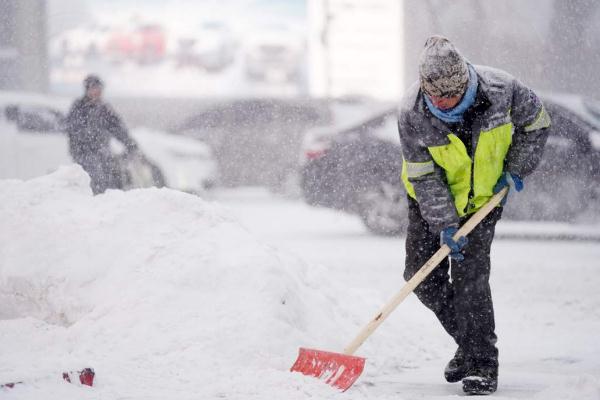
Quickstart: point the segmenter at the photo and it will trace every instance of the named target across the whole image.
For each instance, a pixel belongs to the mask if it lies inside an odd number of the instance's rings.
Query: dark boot
[[[473,363],[473,367],[470,368],[466,376],[462,379],[463,386],[463,390],[466,394],[473,395],[486,395],[494,393],[497,389],[498,371],[498,366],[491,363],[482,365],[482,364]]]
[[[448,382],[452,383],[457,382],[461,380],[466,377],[468,372],[470,368],[470,363],[465,357],[463,351],[459,346],[454,356],[448,363],[445,368],[444,373],[445,378]]]

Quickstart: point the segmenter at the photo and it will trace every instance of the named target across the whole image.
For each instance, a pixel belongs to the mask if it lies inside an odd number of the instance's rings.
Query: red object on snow
[[[84,368],[84,369],[80,371],[76,371],[79,375],[79,380],[82,385],[93,386],[93,382],[95,375],[95,371],[91,368]],[[64,380],[70,383],[72,383],[70,374],[73,372],[63,372],[62,376]]]
[[[93,386],[93,382],[95,375],[95,371],[91,368],[85,368],[81,371],[80,372],[79,377],[81,384],[89,386]]]

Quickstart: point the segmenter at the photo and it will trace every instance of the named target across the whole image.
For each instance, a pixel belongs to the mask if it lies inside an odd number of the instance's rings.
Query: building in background
[[[18,90],[42,92],[47,91],[48,85],[47,42],[46,25],[47,21],[46,4],[45,0],[0,0],[0,90]]]
[[[546,91],[570,92],[599,98],[600,88],[600,23],[600,0],[547,0],[487,2],[478,0],[374,0],[307,0],[310,93],[317,96],[365,95],[381,99],[398,99],[407,87],[417,79],[418,58],[427,37],[433,34],[441,34],[450,38],[468,59],[475,64],[485,64],[504,69],[534,88]]]
[[[600,75],[597,70],[600,65],[600,7],[599,0],[537,0],[533,1],[505,0],[501,2],[489,2],[477,0],[455,0],[450,3],[444,0],[403,0],[404,10],[405,53],[406,65],[404,80],[410,82],[417,80],[418,56],[428,35],[439,33],[450,38],[472,63],[489,65],[506,70],[533,88],[545,91],[571,92],[598,98],[600,90]]]
[[[442,34],[450,38],[471,62],[491,65],[509,71],[528,85],[540,90],[571,92],[598,98],[600,91],[600,23],[600,0],[546,0],[487,2],[476,0],[307,0],[235,0],[216,2],[182,0],[146,1],[143,5],[133,0],[0,0],[0,90],[46,91],[49,87],[55,93],[79,94],[81,78],[91,71],[102,74],[113,92],[123,96],[139,95],[172,96],[294,96],[308,94],[319,97],[367,96],[383,100],[396,100],[417,77],[418,57],[426,37],[432,34]],[[174,43],[182,42],[177,32],[184,20],[198,29],[191,56],[201,59],[202,69],[181,65]],[[107,40],[124,25],[128,43],[142,44],[132,53],[140,67],[107,53]],[[209,21],[231,28],[228,46],[216,46],[217,29],[210,34],[198,27]],[[198,55],[199,49],[209,49],[208,54]]]
[[[404,56],[403,6],[399,0],[307,0],[308,13],[308,62],[309,88],[311,95],[321,97],[366,96],[384,100],[397,99],[404,90],[403,82],[405,61]]]

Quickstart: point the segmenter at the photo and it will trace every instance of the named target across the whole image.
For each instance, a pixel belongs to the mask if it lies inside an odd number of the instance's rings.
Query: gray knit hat
[[[104,84],[102,80],[101,80],[99,76],[92,74],[91,74],[87,76],[86,77],[83,82],[85,90],[87,90],[91,88],[92,87],[99,87],[103,88]]]
[[[419,72],[420,76],[420,84],[423,91],[430,96],[443,97],[452,97],[462,95],[468,84],[469,78],[469,73],[466,61],[454,46],[447,38],[435,35],[428,38],[426,42],[420,58]]]

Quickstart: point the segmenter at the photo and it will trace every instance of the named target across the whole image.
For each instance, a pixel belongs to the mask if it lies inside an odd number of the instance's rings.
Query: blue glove
[[[468,242],[468,240],[465,236],[461,236],[458,240],[454,241],[453,237],[456,233],[458,229],[455,227],[447,227],[440,232],[440,245],[447,245],[451,251],[449,255],[451,258],[457,261],[461,261],[464,260],[464,255],[460,252]]]
[[[518,175],[507,172],[503,172],[493,189],[493,193],[498,193],[501,189],[507,186],[511,189],[514,189],[517,193],[524,189],[524,183],[522,179]],[[508,196],[508,192],[503,199],[500,205],[505,206]]]

